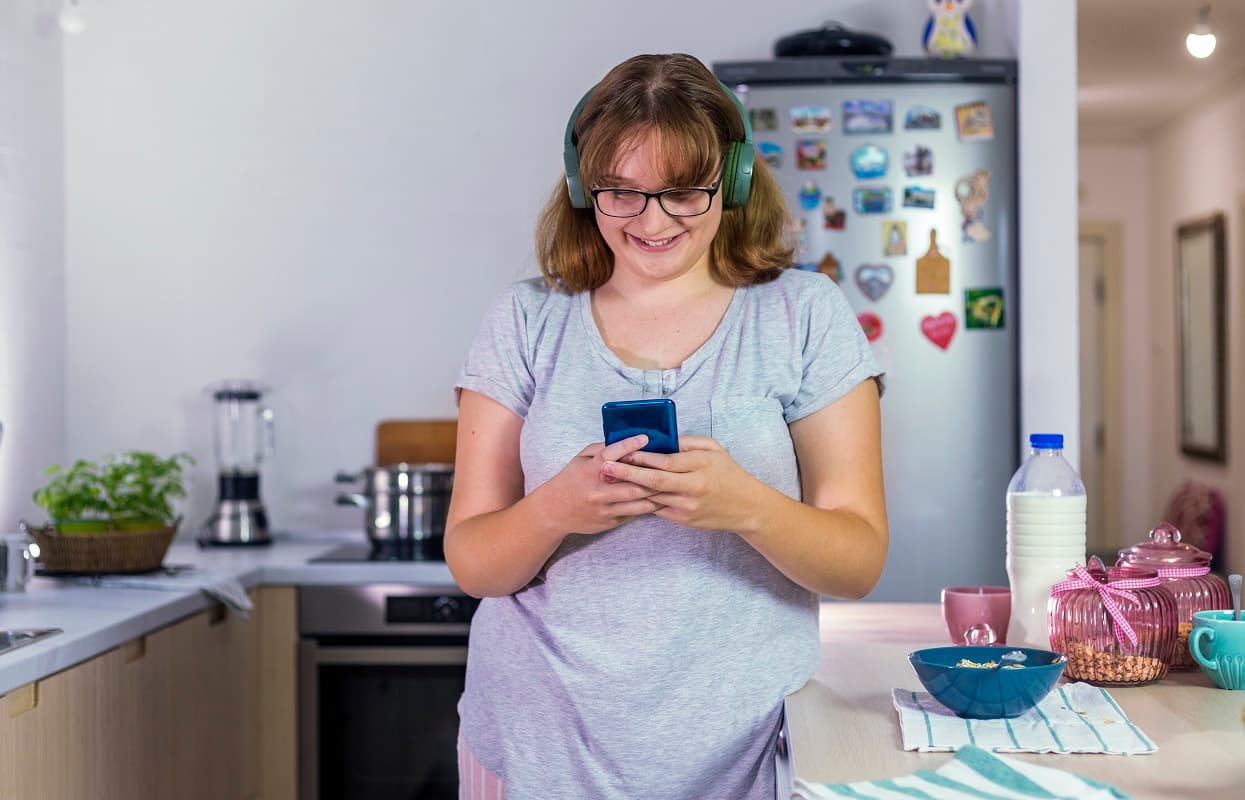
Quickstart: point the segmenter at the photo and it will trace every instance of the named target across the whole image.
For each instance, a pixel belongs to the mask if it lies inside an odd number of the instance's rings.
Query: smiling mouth
[[[684,235],[680,233],[674,236],[661,239],[645,239],[628,234],[635,243],[642,249],[648,251],[662,251],[668,249],[673,245]]]

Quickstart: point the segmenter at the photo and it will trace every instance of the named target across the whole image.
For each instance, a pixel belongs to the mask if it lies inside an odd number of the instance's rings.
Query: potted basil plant
[[[48,483],[33,494],[34,501],[47,512],[56,531],[66,535],[112,532],[151,532],[177,525],[172,501],[186,497],[184,468],[195,463],[189,454],[180,452],[165,459],[151,452],[128,451],[108,456],[98,463],[80,459],[67,468],[56,465],[47,468]]]

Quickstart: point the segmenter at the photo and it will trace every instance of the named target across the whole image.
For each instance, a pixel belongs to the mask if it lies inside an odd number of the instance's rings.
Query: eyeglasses
[[[673,217],[688,217],[702,215],[710,209],[713,197],[719,191],[720,180],[711,187],[668,188],[654,193],[631,189],[597,188],[590,191],[597,208],[605,215],[620,218],[636,217],[644,213],[650,198],[656,198],[663,211]]]

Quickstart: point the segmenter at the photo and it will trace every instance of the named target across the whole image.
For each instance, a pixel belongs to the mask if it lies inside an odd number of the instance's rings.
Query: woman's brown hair
[[[663,162],[658,168],[668,186],[708,186],[718,181],[727,146],[744,138],[743,120],[723,86],[701,62],[687,54],[636,56],[615,67],[597,84],[575,125],[583,187],[592,187],[600,176],[609,174],[620,156],[647,134],[656,135]],[[756,159],[747,202],[744,207],[723,209],[722,222],[710,248],[710,271],[721,284],[736,286],[768,282],[791,263],[789,214],[781,191],[761,159]],[[564,181],[560,181],[542,212],[537,226],[536,253],[547,283],[572,293],[597,289],[612,276],[613,255],[598,230],[592,209],[573,208]]]

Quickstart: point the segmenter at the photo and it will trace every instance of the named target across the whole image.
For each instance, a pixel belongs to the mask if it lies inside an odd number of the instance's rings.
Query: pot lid
[[[1148,540],[1120,550],[1118,564],[1141,567],[1198,566],[1209,565],[1212,558],[1211,554],[1192,545],[1181,542],[1181,532],[1174,526],[1166,521],[1150,531]]]

